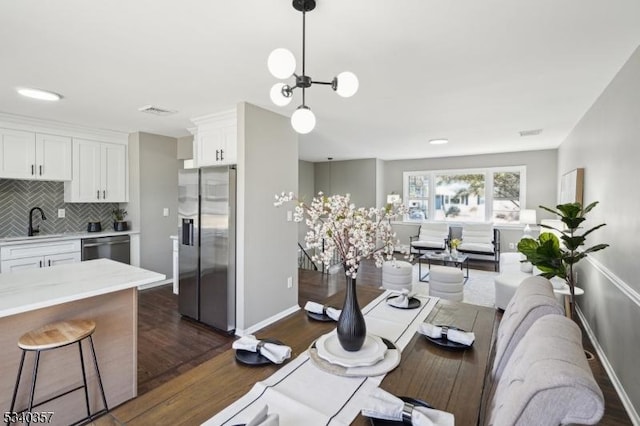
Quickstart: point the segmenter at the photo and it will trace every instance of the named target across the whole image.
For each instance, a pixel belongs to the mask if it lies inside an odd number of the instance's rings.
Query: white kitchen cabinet
[[[0,178],[58,181],[69,181],[72,177],[72,142],[70,137],[45,134],[19,130],[0,129]]]
[[[71,182],[65,183],[65,202],[128,202],[128,174],[127,145],[107,143],[73,138],[73,178]]]
[[[1,273],[19,271],[17,270],[31,269],[47,267],[62,264],[80,262],[81,260],[81,252],[75,253],[68,253],[45,256],[32,257],[17,259],[2,261],[1,264]]]
[[[81,262],[81,245],[80,240],[64,240],[41,243],[15,244],[0,247],[0,272],[4,273],[18,270],[47,267],[65,263]]]
[[[196,167],[233,164],[237,164],[237,117],[236,110],[231,110],[192,119],[197,127],[191,130],[194,135],[194,163]]]

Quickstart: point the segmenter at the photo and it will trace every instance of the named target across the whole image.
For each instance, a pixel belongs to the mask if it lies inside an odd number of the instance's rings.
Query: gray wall
[[[537,207],[541,205],[555,207],[558,180],[556,171],[557,165],[557,150],[541,150],[537,151],[464,156],[388,161],[384,162],[384,194],[394,192],[403,196],[403,173],[409,171],[421,171],[454,169],[511,166],[526,166],[526,208],[532,208],[537,210],[537,221],[553,216]],[[522,235],[522,228],[518,226],[514,228],[506,227],[501,228],[501,252],[515,251],[515,245]],[[406,224],[395,224],[394,228],[402,244],[409,244],[409,236],[417,234],[419,225]],[[514,244],[514,248],[510,248],[510,243]]]
[[[585,168],[584,203],[599,201],[599,205],[590,213],[586,226],[607,223],[606,227],[591,234],[587,239],[587,246],[602,242],[610,244],[609,248],[593,254],[579,264],[578,286],[585,288],[585,295],[578,299],[578,304],[637,412],[640,408],[640,369],[637,361],[640,357],[640,264],[637,260],[639,227],[640,194],[636,167],[640,158],[640,47],[633,55],[559,148],[558,174],[561,175],[578,167]]]
[[[306,202],[310,202],[315,195],[314,188],[314,163],[300,160],[298,162],[298,197]],[[298,240],[304,248],[305,246],[304,238],[306,234],[307,226],[303,221],[298,224]]]
[[[349,193],[351,196],[351,201],[358,207],[376,207],[376,159],[363,159],[361,160],[331,161],[315,163],[315,193],[321,191],[328,195],[340,194],[343,195]]]
[[[298,296],[297,241],[298,223],[287,221],[287,210],[293,210],[293,204],[274,208],[274,195],[283,191],[298,193],[298,137],[291,127],[288,118],[247,103],[241,103],[238,107],[238,181],[239,195],[238,210],[238,243],[240,256],[237,295],[239,302],[237,325],[239,329],[245,329],[297,305]],[[287,278],[292,277],[293,287],[287,288]]]
[[[190,136],[185,136],[177,139],[177,158],[181,160],[188,159],[193,159],[193,135],[188,135]]]
[[[376,202],[375,206],[379,208],[386,205],[386,195],[384,191],[384,179],[385,181],[384,161],[377,158],[375,163],[376,171]]]
[[[141,132],[128,140],[136,146],[133,150],[138,152],[130,157],[130,169],[134,172],[130,176],[132,183],[130,190],[135,188],[140,193],[137,198],[134,192],[130,192],[130,202],[127,209],[135,220],[140,230],[140,267],[164,274],[169,278],[173,277],[172,262],[172,242],[168,237],[177,233],[177,212],[178,186],[177,179],[179,163],[177,159],[177,142],[175,138]],[[169,216],[163,215],[163,208],[169,208]]]

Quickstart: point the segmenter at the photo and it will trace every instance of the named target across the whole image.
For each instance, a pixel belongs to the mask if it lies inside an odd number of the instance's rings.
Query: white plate
[[[360,350],[351,352],[343,349],[340,345],[337,334],[333,333],[323,335],[319,338],[316,344],[319,357],[330,363],[346,367],[371,366],[384,359],[387,348],[380,337],[373,335],[367,335],[364,344]]]

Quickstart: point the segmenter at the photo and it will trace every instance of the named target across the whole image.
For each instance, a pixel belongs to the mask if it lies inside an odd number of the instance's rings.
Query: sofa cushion
[[[494,254],[494,248],[493,244],[489,243],[469,243],[465,241],[458,245],[457,249],[460,251],[465,251],[480,252],[490,254]]]
[[[517,288],[514,295],[506,308],[499,326],[496,344],[496,353],[492,370],[492,378],[494,382],[499,379],[506,364],[526,332],[537,319],[549,314],[564,315],[563,308],[556,300],[550,281],[540,276],[531,276],[523,280]]]
[[[541,425],[578,424],[595,424],[599,422],[604,412],[604,397],[594,378],[583,351],[580,328],[572,321],[561,315],[548,315],[539,319],[532,325],[511,357],[490,399],[484,425]]]

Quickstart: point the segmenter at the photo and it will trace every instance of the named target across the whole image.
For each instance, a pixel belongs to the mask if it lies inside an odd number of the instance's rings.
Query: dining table
[[[426,322],[475,332],[475,340],[472,346],[463,350],[455,350],[432,343],[419,333],[413,335],[402,351],[400,364],[386,375],[380,384],[381,388],[397,396],[404,396],[426,401],[435,408],[454,414],[456,425],[474,425],[480,422],[482,401],[498,325],[496,310],[492,308],[439,299],[426,318]],[[312,320],[302,309],[254,333],[258,339],[277,339],[292,348],[291,359],[280,365],[247,366],[237,361],[234,350],[230,349],[147,393],[116,408],[94,423],[98,425],[117,424],[137,425],[156,424],[193,425],[205,422],[249,392],[255,384],[268,378],[301,354],[305,353],[317,338],[335,329],[337,323]],[[377,288],[360,286],[356,289],[360,307],[380,297],[383,291]],[[324,301],[327,305],[340,307],[344,299],[344,291],[340,291]],[[351,424],[358,425],[370,424],[368,419],[358,414]],[[306,301],[300,300],[302,307]]]

